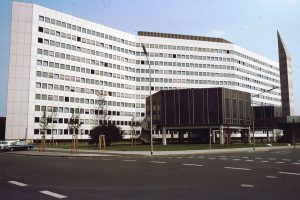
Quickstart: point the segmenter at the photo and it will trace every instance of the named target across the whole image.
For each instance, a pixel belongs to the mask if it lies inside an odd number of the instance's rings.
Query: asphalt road
[[[300,170],[300,150],[280,150],[264,152],[205,155],[159,156],[148,157],[140,156],[96,157],[60,157],[26,156],[4,153],[0,153],[0,199],[6,200],[15,199],[76,199],[80,200],[101,199],[186,199],[224,200],[228,199],[257,200],[261,199],[299,200]]]

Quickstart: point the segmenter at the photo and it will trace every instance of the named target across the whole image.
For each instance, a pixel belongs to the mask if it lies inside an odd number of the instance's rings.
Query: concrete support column
[[[273,142],[277,142],[276,133],[275,129],[273,129]]]
[[[216,132],[215,134],[216,130],[213,130],[212,133],[212,143],[215,144],[216,142]]]
[[[162,130],[162,143],[163,145],[167,145],[167,141],[166,132],[167,132],[165,127],[163,127]]]
[[[171,131],[171,142],[173,145],[174,141],[174,131]]]
[[[220,127],[219,138],[220,136],[220,144],[224,144],[224,132],[222,124]]]
[[[179,131],[179,144],[182,144],[183,143],[184,131]]]
[[[248,143],[249,144],[251,144],[251,139],[250,132],[250,128],[249,126],[247,135]]]
[[[267,142],[271,141],[270,140],[270,135],[268,130],[267,132]],[[273,133],[274,135],[274,130]]]

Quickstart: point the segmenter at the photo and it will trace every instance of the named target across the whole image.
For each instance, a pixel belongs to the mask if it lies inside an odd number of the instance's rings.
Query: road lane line
[[[125,162],[136,162],[138,160],[122,160]]]
[[[254,159],[260,160],[263,158],[258,157]]]
[[[300,176],[300,173],[296,173],[288,172],[277,172],[280,174],[295,175]]]
[[[218,156],[221,157],[226,157],[228,156],[220,155],[222,156]]]
[[[284,161],[291,161],[291,159],[281,159]]]
[[[266,160],[262,160],[262,161],[259,162],[265,163],[270,162]]]
[[[42,193],[46,195],[54,197],[60,199],[66,198],[68,197],[57,193],[55,193],[50,191],[44,190],[45,191],[40,191],[40,193]]]
[[[244,160],[247,162],[253,162],[255,160]]]
[[[24,187],[25,186],[29,186],[27,184],[15,181],[8,181],[9,183],[19,186]]]
[[[281,164],[286,163],[284,162],[279,161],[274,163]]]
[[[148,162],[161,164],[166,164],[166,162],[160,161],[150,161]]]
[[[204,165],[196,164],[192,164],[184,163],[181,165],[186,166],[195,166],[202,167]]]
[[[249,188],[253,188],[254,186],[255,185],[245,184],[241,184],[240,187]]]
[[[295,165],[300,165],[300,163],[292,163]]]
[[[278,177],[274,176],[264,176],[267,178],[272,179],[276,179]]]
[[[247,168],[243,168],[231,167],[223,167],[226,169],[241,170],[248,171],[252,169]]]
[[[236,159],[231,159],[235,161],[240,161],[242,159],[234,158]]]
[[[197,158],[198,158],[202,159],[206,157],[202,156],[198,156]]]
[[[207,159],[213,160],[217,158],[211,157]]]

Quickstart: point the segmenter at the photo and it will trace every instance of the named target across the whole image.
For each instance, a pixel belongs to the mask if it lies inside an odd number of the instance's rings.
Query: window
[[[43,27],[40,27],[38,28],[39,32],[43,32]]]
[[[38,43],[43,43],[43,38],[38,38]]]
[[[42,65],[42,61],[41,60],[37,60],[37,65],[41,65],[40,66]]]
[[[41,83],[40,82],[36,82],[36,88],[41,88]]]
[[[44,17],[40,15],[39,17],[39,21],[44,21]]]
[[[39,134],[39,129],[34,129],[34,134],[37,135]]]

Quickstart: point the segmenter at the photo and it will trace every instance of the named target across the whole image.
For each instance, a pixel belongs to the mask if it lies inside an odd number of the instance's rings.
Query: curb
[[[33,149],[32,151],[28,151],[8,152],[8,154],[22,155],[27,156],[37,156],[60,157],[108,157],[124,155],[147,156],[165,156],[185,155],[206,154],[235,153],[242,152],[246,152],[251,153],[267,151],[273,150],[290,149],[294,149],[293,146],[274,146],[272,147],[256,147],[254,151],[252,147],[242,148],[223,149],[201,150],[194,150],[172,151],[154,151],[152,155],[150,155],[150,151],[118,151],[102,150],[104,151],[96,150],[78,150],[78,152],[74,154],[70,154],[70,149],[53,149],[49,148],[44,152],[39,152],[38,149]]]

